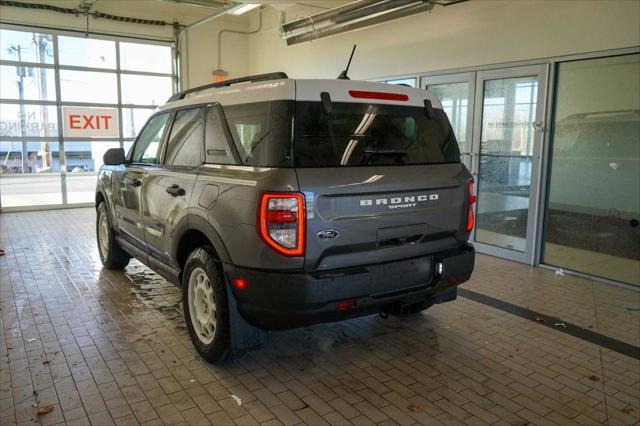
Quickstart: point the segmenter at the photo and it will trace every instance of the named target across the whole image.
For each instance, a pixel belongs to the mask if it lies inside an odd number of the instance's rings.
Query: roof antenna
[[[341,80],[350,80],[350,79],[347,74],[349,70],[352,59],[355,52],[356,48],[357,45],[354,45],[348,62],[346,69],[342,71],[338,77],[337,78]]]

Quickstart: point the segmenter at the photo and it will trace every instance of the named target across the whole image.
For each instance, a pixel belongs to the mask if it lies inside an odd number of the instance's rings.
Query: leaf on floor
[[[596,382],[600,381],[600,378],[599,377],[595,375],[591,375],[590,377],[589,375],[589,380]]]
[[[417,413],[418,412],[422,411],[422,407],[419,405],[415,404],[411,404],[407,406],[407,408],[409,411]]]
[[[53,410],[55,405],[49,404],[47,405],[46,405],[39,407],[36,414],[39,416],[42,416],[47,414]]]
[[[242,401],[241,398],[235,395],[232,394],[228,396],[232,397],[235,400],[238,406],[240,406],[242,405]]]
[[[625,408],[620,410],[625,414],[630,414],[634,411],[633,408],[629,407],[627,407]]]

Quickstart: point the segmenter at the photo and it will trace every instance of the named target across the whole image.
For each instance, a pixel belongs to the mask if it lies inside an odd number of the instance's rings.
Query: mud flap
[[[226,294],[227,294],[229,314],[231,355],[236,356],[253,350],[258,349],[268,342],[269,336],[268,331],[256,327],[248,323],[241,315],[237,307],[237,303],[230,289],[227,289]]]
[[[444,303],[456,300],[457,298],[457,287],[452,287],[451,289],[438,293],[435,297],[435,303],[438,304]]]

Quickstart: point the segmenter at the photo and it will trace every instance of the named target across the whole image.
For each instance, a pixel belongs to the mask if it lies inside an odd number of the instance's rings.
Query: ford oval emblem
[[[338,237],[339,233],[338,231],[334,230],[322,230],[317,233],[317,237],[322,240],[332,239]]]

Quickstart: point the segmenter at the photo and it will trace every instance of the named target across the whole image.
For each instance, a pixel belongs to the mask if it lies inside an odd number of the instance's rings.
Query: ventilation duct
[[[282,38],[290,45],[298,44],[320,38],[375,25],[416,14],[430,11],[436,4],[445,6],[467,0],[360,0],[355,2],[290,22],[282,24]]]

